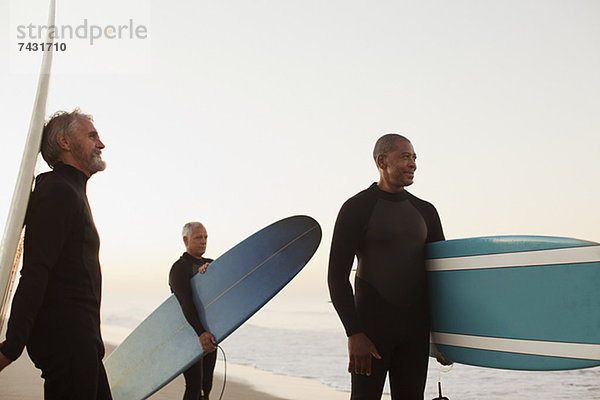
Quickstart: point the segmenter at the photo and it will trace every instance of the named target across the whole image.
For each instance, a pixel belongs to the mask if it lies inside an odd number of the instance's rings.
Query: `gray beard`
[[[92,161],[90,163],[89,168],[90,174],[95,174],[96,172],[103,171],[106,169],[106,162],[97,157],[94,157]]]
[[[73,154],[83,167],[89,172],[90,176],[97,172],[105,170],[106,166],[106,162],[96,155],[90,158],[86,157],[77,149]]]

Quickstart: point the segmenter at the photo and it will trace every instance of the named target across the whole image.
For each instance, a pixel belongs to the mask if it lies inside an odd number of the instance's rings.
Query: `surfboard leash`
[[[217,345],[217,348],[220,349],[221,352],[223,356],[224,364],[224,368],[223,383],[221,392],[219,398],[219,400],[222,400],[224,393],[226,385],[227,373],[227,364],[226,355],[223,349],[220,345]]]
[[[453,368],[454,364],[451,364],[448,368],[444,369],[442,365],[438,363],[438,394],[439,396],[431,400],[448,400],[450,399],[442,395],[441,378],[441,373],[448,373]]]

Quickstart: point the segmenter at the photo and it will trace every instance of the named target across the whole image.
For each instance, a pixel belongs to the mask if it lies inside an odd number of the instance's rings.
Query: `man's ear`
[[[58,145],[62,150],[66,151],[70,151],[70,145],[68,140],[65,134],[61,132],[58,132],[56,136],[56,140]]]
[[[188,244],[188,237],[186,236],[184,236],[183,239],[184,244],[187,250]]]
[[[384,169],[388,166],[387,165],[384,154],[378,154],[376,160],[376,164],[379,169]]]

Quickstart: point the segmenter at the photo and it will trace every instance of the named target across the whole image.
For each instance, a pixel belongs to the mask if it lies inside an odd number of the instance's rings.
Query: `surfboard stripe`
[[[319,226],[315,225],[298,236],[285,245],[276,252],[255,267],[228,288],[223,291],[204,307],[202,311],[206,310],[209,307],[245,279],[250,275],[280,253],[300,239],[314,230],[319,228]]]
[[[482,350],[505,352],[530,355],[540,355],[550,357],[555,357],[588,360],[600,361],[600,344],[575,343],[542,341],[513,339],[476,336],[436,332],[432,332],[432,341],[437,344]]]
[[[519,252],[460,257],[432,259],[427,260],[426,264],[428,271],[435,272],[441,271],[464,270],[503,268],[558,265],[600,262],[600,246],[595,246],[591,246]]]

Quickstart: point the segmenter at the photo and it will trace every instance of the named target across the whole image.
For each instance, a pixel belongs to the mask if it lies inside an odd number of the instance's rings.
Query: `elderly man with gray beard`
[[[99,239],[86,194],[87,181],[93,174],[106,168],[100,154],[104,147],[94,126],[92,117],[76,109],[72,112],[56,112],[45,125],[42,140],[42,156],[52,170],[37,177],[27,210],[23,262],[20,280],[13,300],[6,338],[0,349],[0,371],[19,357],[26,346],[33,363],[43,372],[45,399],[108,400],[112,398],[102,359],[105,352],[100,330],[101,276],[99,258]]]

